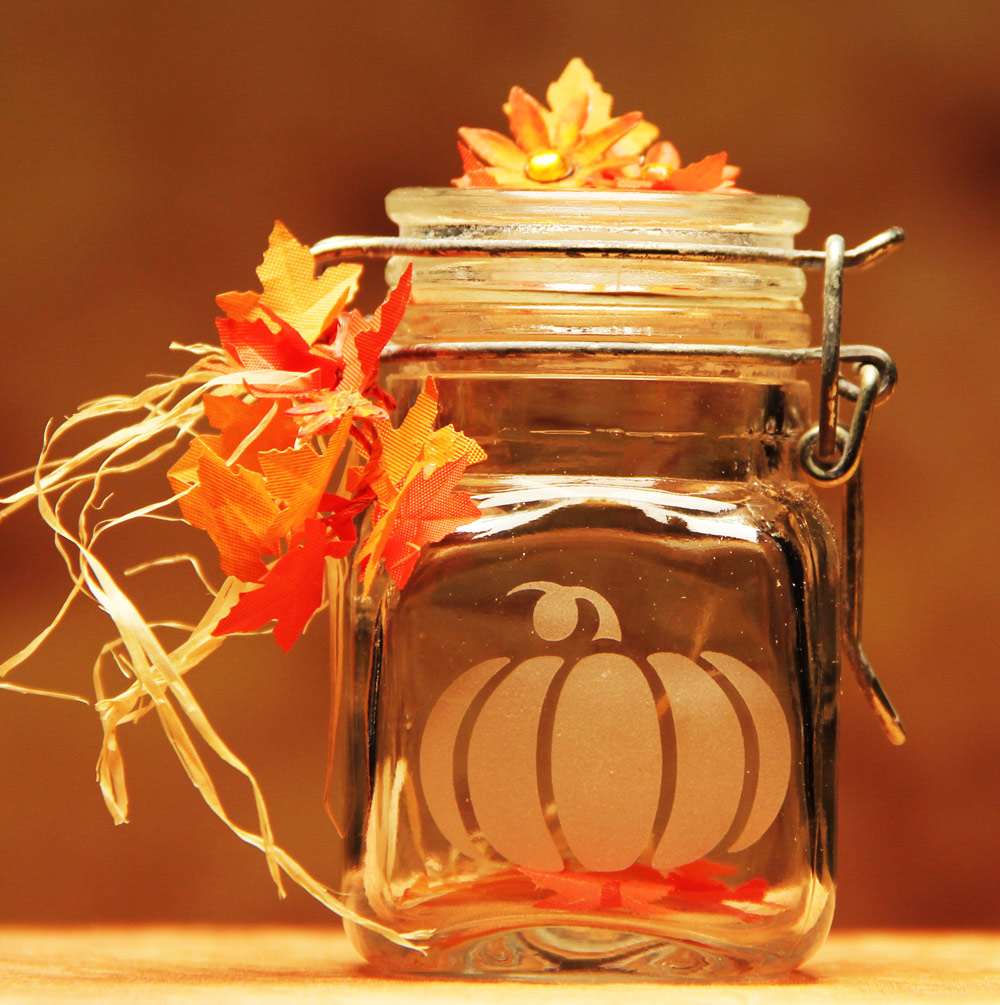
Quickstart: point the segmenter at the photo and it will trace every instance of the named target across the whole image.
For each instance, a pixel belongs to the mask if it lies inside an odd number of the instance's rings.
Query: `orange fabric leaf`
[[[380,560],[386,556],[387,566],[398,586],[402,586],[408,580],[421,545],[435,541],[478,515],[479,510],[465,493],[450,494],[469,464],[485,459],[486,454],[476,441],[455,430],[451,425],[433,431],[437,414],[438,394],[433,378],[427,377],[424,388],[398,428],[393,428],[388,421],[375,423],[378,439],[378,451],[362,472],[353,472],[354,491],[372,485],[380,502],[376,521],[358,556],[357,564],[364,569],[364,592],[370,590]]]
[[[556,111],[553,105],[552,124],[550,128],[552,132],[554,144],[559,151],[566,153],[576,144],[587,122],[590,105],[589,96],[585,93],[580,93],[563,107]]]
[[[512,140],[495,131],[481,128],[463,127],[459,129],[459,134],[466,145],[477,157],[488,164],[499,166],[518,173],[522,172],[525,161],[525,152]]]
[[[295,449],[269,451],[260,455],[260,464],[269,492],[281,505],[280,512],[269,531],[276,538],[289,538],[294,544],[301,536],[308,519],[316,516],[334,471],[346,445],[352,418],[346,415],[339,423],[327,444],[325,452],[320,454],[307,444]]]
[[[176,465],[168,475],[175,492],[187,492],[178,501],[187,522],[206,531],[212,538],[218,549],[222,571],[246,582],[258,580],[267,571],[260,555],[277,553],[279,545],[271,529],[280,512],[261,474],[238,465],[231,468],[200,438],[191,445],[197,459],[196,469],[190,468],[191,450],[185,456],[188,466],[180,471]]]
[[[589,133],[582,137],[574,152],[574,156],[581,164],[587,164],[603,155],[642,120],[642,112],[631,112],[612,120],[595,132]]]
[[[392,487],[399,487],[412,467],[425,443],[429,439],[437,416],[438,392],[433,378],[426,377],[424,386],[415,403],[407,412],[399,427],[395,428],[387,421],[375,423],[382,447],[381,465]]]
[[[274,406],[268,401],[245,402],[231,395],[206,395],[202,400],[207,419],[214,428],[221,430],[218,437],[200,437],[226,462],[239,445],[259,426]],[[258,456],[263,451],[285,448],[295,443],[298,432],[295,422],[282,413],[280,403],[271,418],[253,441],[243,450],[238,459],[240,466],[260,472]]]
[[[315,262],[308,248],[296,240],[283,224],[276,222],[267,251],[257,271],[264,290],[260,303],[295,328],[311,346],[356,293],[362,266],[355,264],[342,264],[326,270],[319,277],[315,277]]]
[[[419,467],[392,503],[377,520],[356,561],[364,570],[364,590],[366,594],[372,586],[379,562],[384,556],[387,570],[398,587],[402,588],[409,579],[421,548],[426,544],[435,542],[479,516],[479,509],[467,494],[452,491],[460,480],[469,462],[464,456],[432,470],[428,475]]]
[[[406,485],[421,471],[427,476],[436,467],[462,457],[466,457],[466,463],[477,463],[487,456],[478,443],[449,425],[437,430],[432,429],[437,416],[438,393],[433,379],[429,377],[425,381],[425,387],[399,427],[394,429],[387,420],[376,420],[375,424],[379,443],[379,452],[358,479],[357,483],[372,484],[382,506],[389,506]]]
[[[234,291],[220,294],[216,298],[216,303],[230,319],[242,321],[249,321],[260,317],[269,326],[276,326],[277,322],[259,310],[260,293],[255,291],[238,292]]]
[[[513,86],[510,92],[509,99],[503,109],[508,118],[513,137],[522,150],[529,152],[552,145],[549,130],[546,124],[542,107],[536,99],[518,86]]]
[[[208,532],[219,550],[222,571],[246,581],[255,581],[266,572],[261,556],[277,554],[280,539],[290,531],[262,465],[263,458],[288,450],[296,440],[298,430],[294,421],[269,402],[246,403],[232,396],[206,395],[202,401],[208,420],[220,431],[220,435],[197,437],[167,475],[175,492],[184,493],[179,502],[186,521]],[[228,467],[226,462],[253,431],[258,430],[256,438],[245,446],[236,463]],[[261,427],[269,412],[274,411],[270,419]],[[326,489],[325,481],[318,493]]]
[[[644,119],[635,124],[624,136],[613,144],[609,150],[609,154],[618,157],[627,157],[634,160],[656,140],[659,134],[659,129],[653,124]]]
[[[299,544],[290,549],[267,569],[260,586],[241,593],[238,602],[225,618],[220,621],[213,634],[217,636],[258,630],[271,621],[276,621],[274,636],[280,647],[288,652],[322,602],[325,560],[327,556],[342,557],[350,551],[353,542],[332,538],[325,522],[312,518],[306,522],[303,537]]]
[[[202,402],[208,420],[217,429],[221,430],[220,435],[203,435],[194,439],[188,449],[168,471],[168,477],[175,492],[179,493],[198,483],[199,477],[199,463],[205,452],[211,452],[223,461],[227,461],[254,430],[258,430],[256,438],[245,446],[237,461],[242,468],[260,473],[259,451],[284,448],[296,442],[297,430],[295,423],[278,409],[262,429],[261,424],[273,406],[266,402],[245,403],[232,396],[206,395]],[[188,506],[198,506],[197,499],[186,497]]]

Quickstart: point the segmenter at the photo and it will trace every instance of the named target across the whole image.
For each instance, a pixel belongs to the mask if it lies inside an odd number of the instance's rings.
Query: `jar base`
[[[405,950],[371,933],[347,924],[352,943],[373,966],[389,971],[514,980],[655,980],[667,982],[702,982],[741,981],[786,976],[814,950],[789,955],[747,946],[707,945],[696,941],[586,927],[539,927],[441,938],[428,945],[424,953]]]

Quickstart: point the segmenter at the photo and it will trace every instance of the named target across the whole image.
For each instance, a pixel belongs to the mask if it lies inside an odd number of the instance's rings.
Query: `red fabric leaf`
[[[423,545],[436,542],[479,515],[479,509],[466,493],[452,493],[469,462],[466,456],[442,465],[427,476],[422,471],[408,482],[393,504],[380,515],[359,556],[359,564],[364,569],[366,586],[370,586],[378,561],[384,557],[387,570],[398,587],[403,588],[410,576]]]
[[[270,566],[259,587],[241,593],[238,602],[225,618],[220,621],[213,634],[217,636],[257,630],[275,619],[274,636],[280,647],[288,652],[314,613],[322,604],[324,566],[326,556],[342,557],[350,551],[353,542],[344,542],[330,536],[327,524],[322,520],[311,519],[306,521],[303,540]]]
[[[348,315],[346,324],[341,324],[337,339],[341,346],[343,371],[336,385],[301,396],[306,399],[288,410],[289,414],[300,418],[300,435],[309,436],[326,432],[350,411],[358,419],[383,419],[388,423],[388,413],[384,406],[386,395],[374,387],[377,376],[379,356],[398,325],[409,299],[411,286],[411,268],[408,267],[395,287],[369,319],[355,311]]]
[[[412,265],[408,265],[396,285],[368,319],[356,311],[350,312],[344,344],[353,340],[363,377],[360,389],[366,392],[377,378],[380,355],[399,324],[410,299],[412,286]]]
[[[231,318],[217,318],[216,323],[222,347],[246,370],[251,371],[245,378],[257,393],[275,393],[291,396],[335,384],[340,370],[340,361],[320,351],[326,347],[318,346],[314,352],[296,330],[277,319],[279,327],[273,331],[262,319],[248,320],[235,320]],[[253,371],[286,371],[300,374],[299,379],[279,384],[254,379]]]
[[[648,915],[711,907],[723,913],[734,914],[750,920],[756,917],[740,910],[729,903],[763,903],[770,886],[760,877],[733,889],[715,877],[734,873],[736,868],[699,859],[665,875],[648,866],[634,865],[623,871],[582,873],[567,870],[557,873],[540,872],[519,867],[519,871],[528,876],[538,889],[553,891],[551,895],[535,903],[535,908],[587,910],[619,910],[639,915]]]
[[[466,493],[453,493],[452,490],[462,476],[468,462],[464,458],[441,467],[423,482],[419,479],[413,480],[403,494],[401,504],[383,554],[387,570],[398,587],[402,588],[408,581],[423,545],[437,542],[463,525],[477,518],[480,514],[479,508]]]
[[[488,172],[484,163],[478,159],[466,145],[460,141],[457,144],[463,167],[463,174],[460,178],[452,179],[452,185],[459,187],[497,187],[497,182]]]
[[[726,152],[720,152],[676,170],[672,172],[663,184],[665,187],[680,191],[705,191],[715,188],[723,182],[723,173],[727,160]]]

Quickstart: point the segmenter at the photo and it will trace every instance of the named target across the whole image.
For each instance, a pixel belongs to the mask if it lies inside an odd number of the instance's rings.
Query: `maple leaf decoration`
[[[379,560],[385,558],[387,570],[400,589],[408,581],[421,547],[439,540],[476,517],[480,511],[468,495],[454,490],[468,465],[485,459],[486,454],[476,441],[448,426],[432,430],[438,399],[436,385],[427,377],[424,389],[398,429],[394,429],[385,421],[376,423],[381,449],[373,471],[359,473],[360,480],[373,485],[377,498],[374,527],[359,551],[358,562],[364,573],[364,591],[370,591]]]
[[[407,268],[397,285],[369,319],[354,310],[343,321],[341,343],[342,376],[333,389],[322,388],[302,395],[305,400],[288,411],[300,419],[302,435],[310,435],[325,432],[346,412],[353,409],[358,417],[388,419],[388,410],[395,406],[387,395],[376,386],[379,356],[401,319],[410,295],[411,285],[411,268]]]
[[[299,544],[289,550],[270,567],[260,587],[242,593],[237,604],[219,624],[214,634],[220,635],[257,630],[275,619],[274,638],[285,651],[289,650],[322,602],[323,576],[326,557],[343,557],[353,548],[353,539],[341,540],[331,535],[328,527],[323,521],[311,519],[306,521],[303,539]]]
[[[269,246],[257,271],[263,287],[263,293],[230,293],[219,295],[217,302],[230,318],[237,320],[262,319],[279,325],[283,322],[292,328],[310,345],[316,342],[356,293],[361,266],[353,264],[342,264],[327,270],[319,278],[315,277],[315,264],[309,248],[299,243],[282,223],[276,222],[269,240]]]
[[[575,872],[567,870],[557,873],[543,872],[517,867],[519,871],[530,879],[537,889],[552,892],[533,906],[540,909],[587,911],[617,911],[644,916],[656,915],[694,909],[711,910],[738,916],[746,920],[756,920],[761,916],[743,910],[737,905],[764,904],[769,887],[765,880],[758,878],[734,887],[729,886],[718,877],[736,873],[734,867],[701,859],[683,866],[665,875],[648,866],[636,865],[617,872]]]
[[[723,152],[708,156],[697,162],[682,166],[680,154],[672,143],[662,141],[651,146],[643,157],[641,165],[625,168],[619,188],[628,188],[667,191],[720,192],[744,193],[748,190],[735,187],[741,168],[727,163],[728,155]]]
[[[683,168],[671,143],[653,145],[660,131],[638,112],[611,117],[612,96],[606,93],[583,61],[574,57],[547,91],[548,108],[517,85],[512,89],[504,107],[513,139],[489,129],[464,127],[459,130],[463,175],[452,183],[459,187],[557,188],[631,188],[682,191],[723,191],[732,190],[740,169],[728,164],[725,152]]]
[[[344,559],[357,547],[356,517],[375,505],[374,527],[358,552],[367,594],[383,558],[392,581],[403,588],[423,548],[480,514],[468,495],[453,491],[467,466],[486,457],[479,445],[450,426],[435,430],[438,394],[431,379],[398,428],[392,424],[393,399],[377,384],[379,356],[400,322],[411,292],[409,269],[370,318],[345,308],[356,289],[360,267],[341,265],[316,277],[311,253],[278,222],[258,272],[263,292],[223,294],[217,301],[228,316],[216,320],[226,362],[212,362],[212,368],[237,377],[251,400],[229,393],[210,393],[202,401],[207,420],[219,433],[198,436],[167,474],[186,521],[210,534],[219,552],[222,571],[248,584],[213,633],[217,635],[256,631],[273,621],[276,641],[287,651],[323,601],[323,576],[327,559]],[[335,473],[344,468],[352,442],[365,464],[349,470],[341,493],[329,491]]]

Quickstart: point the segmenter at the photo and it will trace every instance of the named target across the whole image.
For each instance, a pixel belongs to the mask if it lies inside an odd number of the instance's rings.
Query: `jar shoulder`
[[[469,539],[480,541],[497,536],[536,532],[543,526],[610,528],[627,526],[633,531],[681,533],[754,542],[777,536],[789,537],[819,546],[827,559],[836,556],[836,536],[827,513],[810,487],[804,483],[781,481],[716,482],[669,479],[504,476],[472,479],[462,486],[474,497],[481,511],[480,517],[459,529],[450,540]]]

